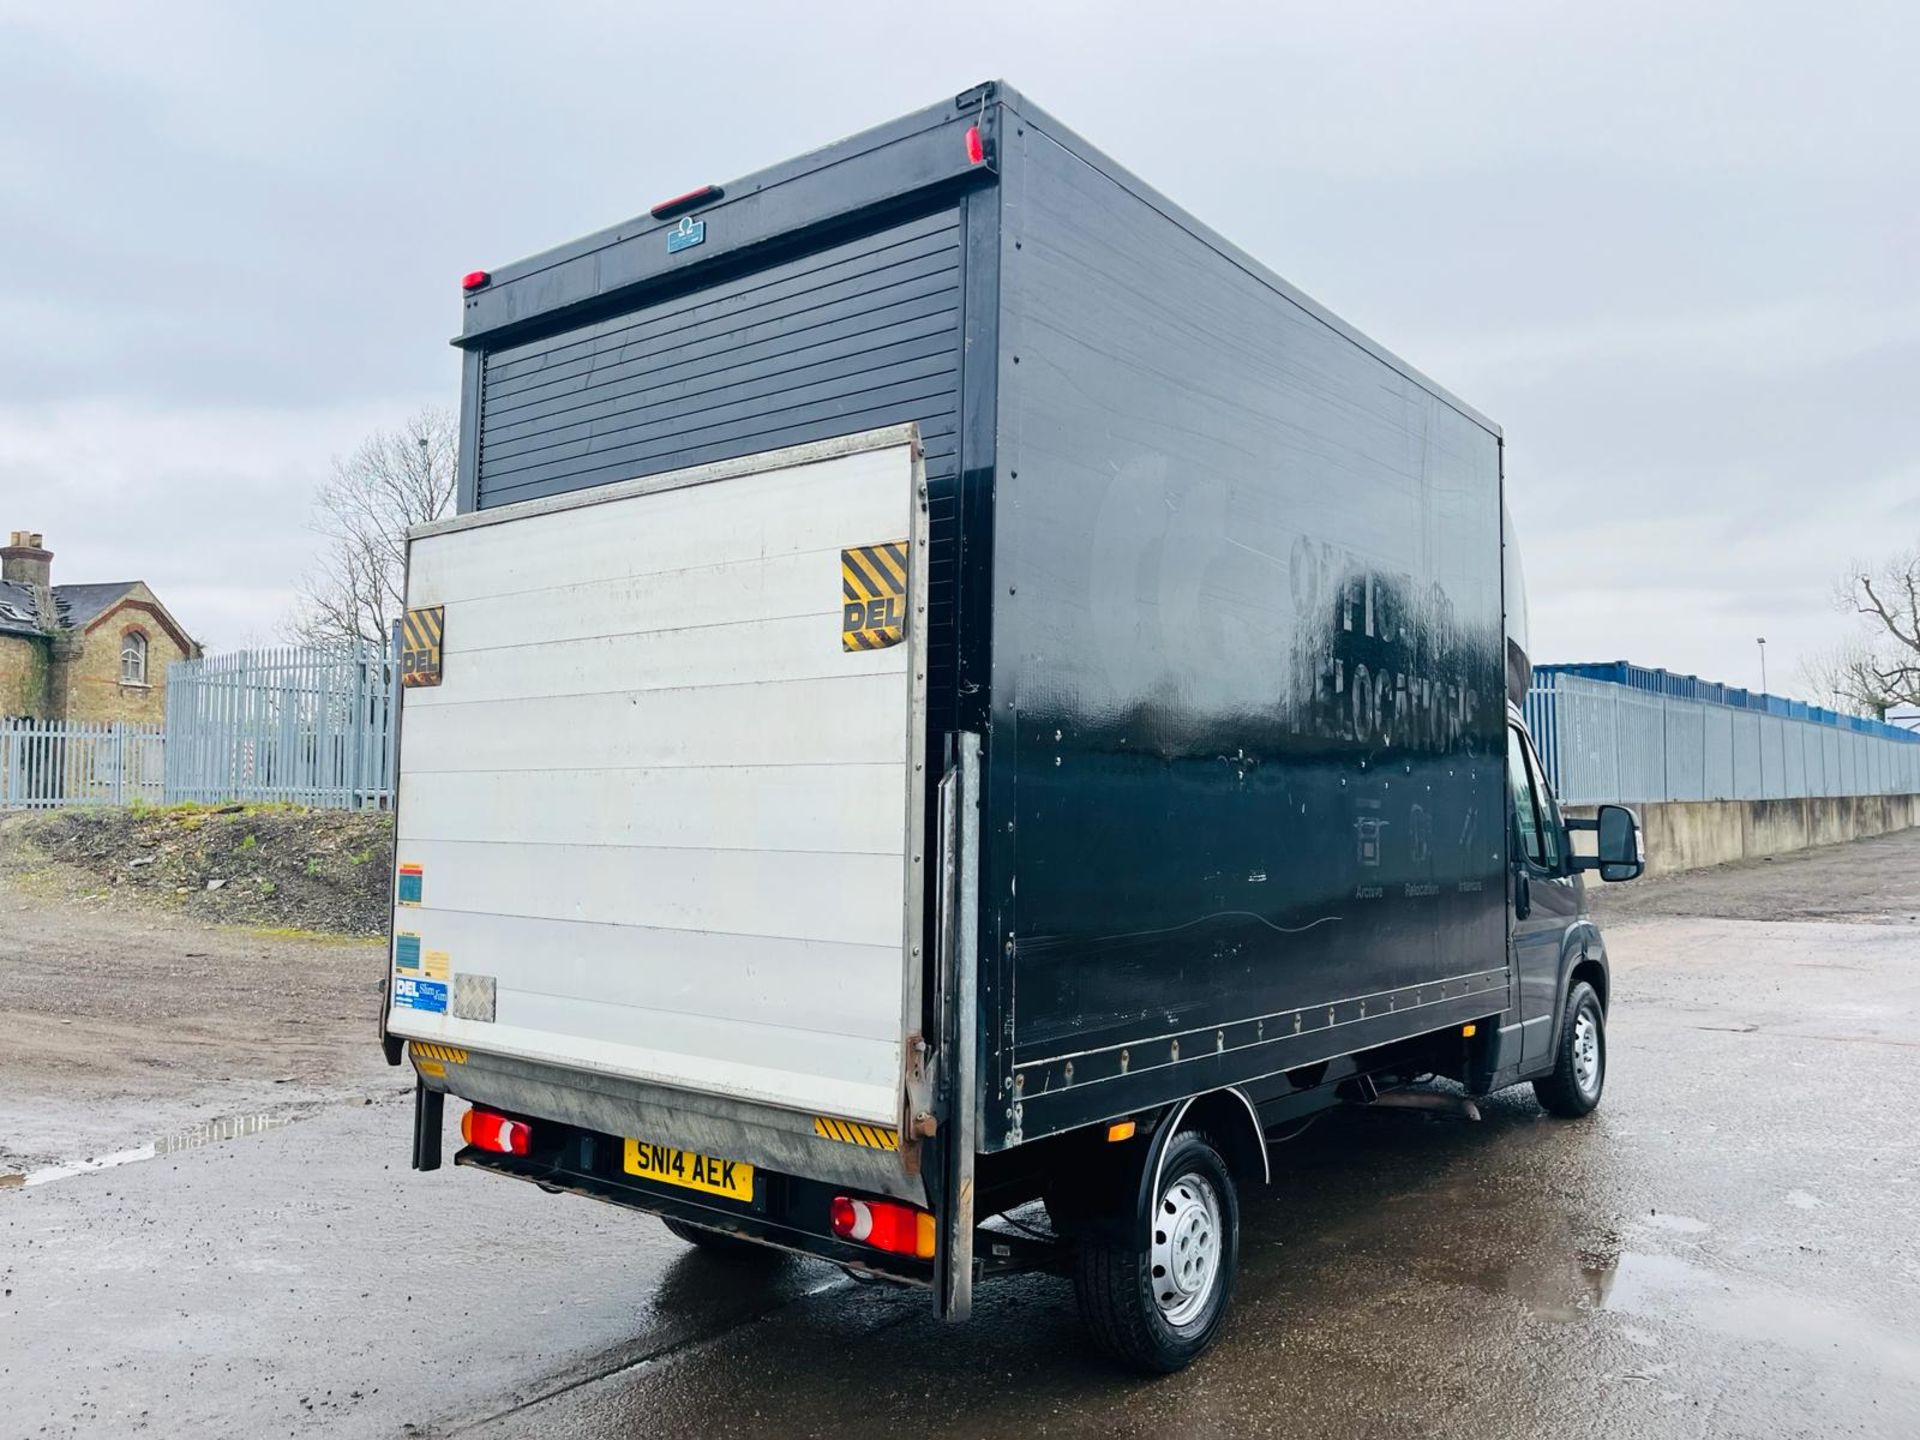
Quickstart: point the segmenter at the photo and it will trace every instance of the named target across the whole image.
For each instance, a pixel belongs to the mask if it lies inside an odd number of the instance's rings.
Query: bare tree
[[[1851,709],[1880,717],[1894,705],[1920,705],[1920,552],[1920,547],[1898,554],[1875,566],[1855,564],[1836,589],[1836,607],[1862,617],[1864,634],[1808,664],[1808,677]]]
[[[1855,637],[1843,643],[1805,657],[1800,668],[1802,682],[1816,702],[1835,710],[1878,718],[1890,707],[1899,703],[1899,697],[1888,693],[1878,680],[1873,656],[1863,637]]]
[[[327,648],[362,643],[385,647],[391,623],[404,607],[404,535],[409,526],[440,518],[452,509],[456,479],[457,420],[449,411],[431,407],[420,410],[394,429],[375,432],[347,459],[336,458],[330,475],[316,493],[310,527],[326,542],[319,562],[303,578],[286,631],[299,643]]]

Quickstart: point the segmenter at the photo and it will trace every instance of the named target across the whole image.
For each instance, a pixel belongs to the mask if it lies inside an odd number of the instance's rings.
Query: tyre
[[[1042,1197],[1042,1203],[1049,1222],[1056,1236],[1069,1238],[1078,1233],[1097,1212],[1097,1203],[1089,1193],[1089,1188],[1075,1179],[1060,1178],[1049,1184]]]
[[[717,1257],[773,1263],[782,1258],[782,1251],[734,1236],[668,1217],[660,1217],[665,1228],[677,1238]]]
[[[1537,1100],[1549,1113],[1566,1118],[1580,1118],[1592,1112],[1601,1101],[1606,1075],[1605,1015],[1595,991],[1583,980],[1570,986],[1561,1019],[1554,1069],[1550,1074],[1532,1082]]]
[[[1123,1245],[1086,1234],[1075,1248],[1075,1287],[1081,1313],[1097,1345],[1130,1369],[1143,1374],[1168,1374],[1183,1369],[1211,1346],[1226,1316],[1237,1266],[1239,1219],[1236,1188],[1224,1161],[1203,1132],[1187,1131],[1173,1137],[1163,1157],[1152,1214],[1134,1221],[1137,1237]]]

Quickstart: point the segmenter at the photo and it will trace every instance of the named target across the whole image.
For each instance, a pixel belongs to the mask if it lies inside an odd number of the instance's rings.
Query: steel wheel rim
[[[1575,1022],[1572,1046],[1573,1069],[1575,1081],[1583,1095],[1590,1097],[1598,1092],[1602,1070],[1601,1042],[1597,1018],[1589,1007],[1583,1007],[1578,1014]]]
[[[1150,1275],[1155,1302],[1163,1318],[1175,1328],[1190,1323],[1202,1314],[1211,1300],[1220,1270],[1222,1221],[1219,1197],[1213,1185],[1201,1174],[1188,1172],[1167,1185],[1157,1204],[1150,1239]]]

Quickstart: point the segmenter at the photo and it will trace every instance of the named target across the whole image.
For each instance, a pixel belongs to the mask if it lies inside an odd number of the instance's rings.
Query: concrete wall
[[[1649,876],[1747,859],[1757,859],[1815,846],[1862,838],[1920,825],[1920,795],[1906,794],[1739,801],[1653,802],[1633,805],[1642,823]],[[1592,817],[1596,806],[1568,806],[1568,816]],[[1592,853],[1593,837],[1589,834],[1576,837],[1581,853]]]

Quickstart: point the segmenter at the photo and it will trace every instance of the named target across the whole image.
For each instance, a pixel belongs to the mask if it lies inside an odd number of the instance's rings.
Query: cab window
[[[1557,807],[1538,755],[1529,738],[1521,735],[1527,756],[1529,772],[1533,779],[1534,802],[1539,823],[1545,867],[1557,874],[1561,869],[1561,827]]]
[[[1516,850],[1539,867],[1546,868],[1546,860],[1532,774],[1526,758],[1523,739],[1517,728],[1509,727],[1507,764]]]

